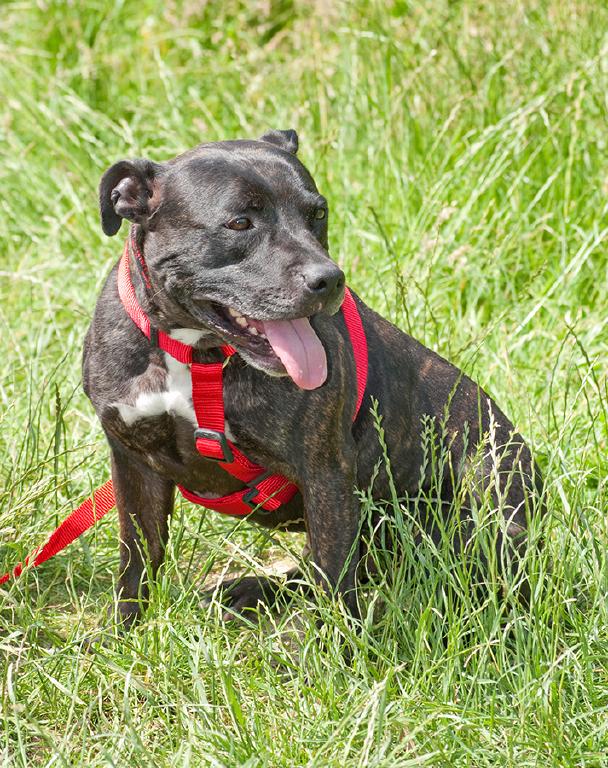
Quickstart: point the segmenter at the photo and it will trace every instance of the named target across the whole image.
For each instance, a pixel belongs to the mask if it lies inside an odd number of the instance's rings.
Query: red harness
[[[250,514],[252,510],[273,512],[293,497],[298,490],[297,486],[282,475],[274,474],[251,461],[226,437],[223,390],[223,370],[226,360],[236,352],[228,344],[221,348],[226,358],[222,363],[194,363],[194,348],[178,341],[163,332],[152,327],[148,318],[137,301],[129,269],[129,241],[127,241],[118,271],[118,291],[125,310],[137,326],[151,342],[180,362],[190,366],[192,383],[192,400],[198,426],[194,433],[196,448],[201,455],[217,462],[227,472],[245,483],[245,488],[222,497],[208,498],[197,495],[182,486],[178,486],[184,497],[192,502],[222,513],[239,517]],[[358,414],[365,391],[368,363],[366,338],[358,311],[350,291],[346,288],[342,311],[353,349],[357,374],[358,395],[353,422]],[[146,263],[135,242],[131,240],[133,251],[145,283],[150,287]]]
[[[192,379],[192,400],[198,424],[194,437],[197,450],[206,458],[217,461],[224,470],[246,484],[245,488],[220,498],[204,498],[180,486],[180,491],[186,499],[225,514],[242,517],[256,510],[274,511],[294,496],[299,489],[285,477],[267,471],[247,458],[225,435],[223,388],[223,363],[193,363],[194,348],[182,343],[152,326],[149,319],[137,301],[129,270],[129,245],[127,241],[118,272],[118,291],[126,311],[136,325],[151,342],[180,362],[190,366]],[[112,482],[108,480],[66,518],[51,535],[45,544],[7,573],[0,577],[0,585],[21,574],[25,566],[38,566],[52,557],[81,535],[116,505]],[[358,394],[353,422],[358,415],[366,388],[368,367],[367,340],[354,299],[347,287],[342,311],[353,349],[355,362]],[[133,240],[133,251],[146,286],[150,287],[147,266],[141,253]],[[226,345],[221,348],[227,359],[236,352],[232,347]]]

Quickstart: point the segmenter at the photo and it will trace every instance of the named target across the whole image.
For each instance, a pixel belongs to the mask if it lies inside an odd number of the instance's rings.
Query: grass
[[[226,2],[3,2],[0,18],[0,353],[5,362],[0,373],[0,571],[21,560],[110,469],[103,437],[80,385],[80,348],[101,282],[120,251],[120,240],[102,237],[96,207],[96,186],[103,169],[124,156],[164,159],[200,141],[259,135],[269,127],[297,127],[302,155],[330,202],[331,249],[355,288],[374,308],[463,368],[489,390],[531,443],[548,481],[545,549],[531,555],[532,602],[528,609],[473,596],[465,569],[445,547],[411,546],[414,523],[389,502],[405,555],[397,562],[379,549],[375,555],[394,575],[366,592],[363,632],[353,630],[339,604],[319,598],[326,642],[319,642],[313,608],[300,598],[281,617],[266,616],[260,626],[224,627],[217,602],[204,606],[201,595],[208,574],[266,567],[277,557],[298,557],[299,537],[265,534],[179,503],[173,521],[168,555],[143,624],[123,640],[111,636],[104,648],[87,654],[86,641],[106,622],[118,561],[116,516],[111,515],[66,553],[0,591],[0,761],[6,766],[443,766],[592,767],[608,765],[608,713],[607,252],[608,7],[601,0],[317,2],[282,0]],[[353,661],[346,665],[340,645],[349,647]],[[365,511],[371,506],[366,489],[360,489]]]

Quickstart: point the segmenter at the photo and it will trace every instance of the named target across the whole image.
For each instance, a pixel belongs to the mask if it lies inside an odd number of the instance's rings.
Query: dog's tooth
[[[238,311],[231,307],[228,307],[228,311],[231,316],[237,318],[235,317],[239,317],[239,315]]]
[[[239,315],[235,317],[235,320],[238,325],[243,328],[247,327],[247,321],[244,317]]]
[[[258,331],[255,327],[252,326],[248,328],[248,330],[252,335],[257,336],[259,332]]]

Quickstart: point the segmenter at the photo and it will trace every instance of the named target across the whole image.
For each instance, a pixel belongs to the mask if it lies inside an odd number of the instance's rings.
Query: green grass
[[[255,136],[271,127],[298,128],[302,157],[330,202],[331,250],[356,290],[377,310],[464,369],[490,391],[531,443],[548,481],[544,550],[529,557],[533,598],[529,609],[472,594],[465,569],[445,547],[411,547],[413,521],[397,515],[396,530],[406,550],[398,563],[381,550],[375,554],[394,574],[364,594],[364,629],[357,634],[337,604],[320,597],[327,643],[319,642],[314,609],[300,598],[280,617],[266,617],[259,628],[223,626],[218,605],[205,606],[201,596],[207,574],[264,567],[278,557],[298,556],[300,538],[265,534],[180,503],[172,522],[169,552],[143,624],[122,641],[110,635],[106,647],[87,654],[85,643],[105,622],[118,564],[116,515],[111,515],[70,550],[0,592],[0,763],[9,766],[419,766],[608,766],[608,426],[608,237],[608,8],[602,0],[315,2],[87,2],[3,2],[0,16],[0,354],[5,362],[0,371],[0,571],[22,559],[109,470],[105,441],[80,384],[80,350],[99,287],[122,245],[101,235],[95,190],[103,169],[126,155],[163,160],[200,141]],[[349,647],[353,661],[347,666],[339,645]]]

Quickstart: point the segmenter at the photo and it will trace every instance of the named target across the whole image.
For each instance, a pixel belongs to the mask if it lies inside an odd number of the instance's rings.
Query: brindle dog
[[[350,611],[357,615],[355,580],[360,554],[360,507],[353,488],[368,487],[382,454],[370,405],[377,400],[398,494],[413,496],[432,486],[431,466],[425,462],[422,435],[424,417],[443,422],[451,470],[439,488],[442,500],[449,503],[459,491],[464,474],[474,475],[469,497],[478,500],[489,493],[506,524],[496,543],[501,553],[516,549],[525,536],[529,495],[538,492],[536,471],[527,445],[492,400],[458,369],[395,327],[355,297],[368,341],[369,373],[362,409],[353,425],[357,388],[353,352],[340,307],[344,292],[344,274],[328,255],[328,206],[308,171],[297,158],[298,140],[295,131],[272,131],[257,139],[203,144],[165,163],[124,159],[107,170],[100,183],[101,221],[106,235],[116,235],[124,218],[132,222],[134,237],[147,262],[151,287],[147,287],[133,262],[131,272],[138,300],[154,326],[196,347],[199,361],[218,360],[218,346],[228,343],[238,350],[224,370],[225,434],[253,461],[296,482],[300,492],[276,512],[252,512],[250,522],[273,529],[305,530],[315,576],[327,590],[341,593]],[[244,485],[195,450],[189,369],[152,345],[130,319],[118,298],[116,266],[108,277],[97,304],[84,349],[84,387],[100,419],[111,448],[112,471],[121,531],[120,613],[128,626],[146,601],[144,551],[154,572],[162,562],[176,483],[204,496],[229,494]],[[236,613],[273,599],[277,588],[275,581],[251,576],[227,584],[227,597]],[[278,339],[264,329],[282,328],[303,317],[307,335],[299,349],[291,349],[289,334]],[[387,474],[382,466],[373,484],[374,499],[390,498]],[[478,450],[493,421],[501,468],[488,449]]]

